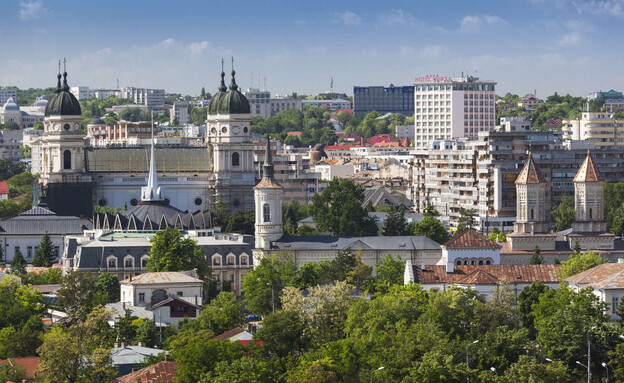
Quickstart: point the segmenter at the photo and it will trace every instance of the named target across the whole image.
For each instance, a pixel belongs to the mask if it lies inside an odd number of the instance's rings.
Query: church
[[[44,130],[41,142],[42,163],[40,180],[34,189],[33,200],[46,203],[49,209],[62,216],[92,217],[94,206],[119,207],[124,210],[137,206],[141,200],[141,187],[147,183],[150,164],[149,157],[153,154],[158,171],[158,176],[164,192],[163,199],[180,210],[189,212],[211,210],[215,203],[222,203],[233,212],[253,209],[253,187],[255,183],[253,164],[253,143],[250,130],[250,108],[248,100],[239,90],[233,69],[229,89],[225,84],[225,73],[221,71],[221,82],[208,107],[206,142],[203,146],[160,146],[151,151],[146,147],[91,147],[81,128],[81,105],[70,90],[67,80],[67,72],[58,75],[55,94],[45,107]]]
[[[536,247],[540,249],[540,254],[546,263],[552,263],[557,259],[566,261],[577,245],[583,250],[591,250],[607,258],[613,262],[624,254],[624,242],[607,231],[607,224],[604,217],[603,195],[605,180],[595,163],[589,150],[586,157],[573,180],[575,193],[574,195],[575,219],[570,229],[555,233],[549,232],[546,217],[546,189],[548,183],[529,152],[528,159],[516,180],[517,208],[517,219],[514,225],[514,232],[507,235],[507,241],[501,250],[501,264],[519,264],[528,263],[528,259],[533,253]]]

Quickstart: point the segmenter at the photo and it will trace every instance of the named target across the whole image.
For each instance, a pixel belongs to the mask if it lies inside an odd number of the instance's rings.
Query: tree
[[[99,302],[97,294],[96,281],[90,272],[82,272],[71,270],[61,278],[61,287],[58,292],[58,305],[66,311],[71,316],[75,316],[79,318],[84,319]]]
[[[148,270],[153,272],[164,271],[180,271],[197,270],[199,279],[206,280],[210,278],[211,274],[211,269],[201,247],[194,240],[187,238],[183,238],[181,233],[176,229],[172,228],[168,228],[163,231],[158,231],[150,241],[152,245],[150,253],[150,257],[147,263]]]
[[[215,335],[219,335],[234,328],[242,326],[245,319],[243,313],[243,303],[237,301],[235,293],[229,292],[221,292],[210,304],[204,306],[197,320],[199,326],[204,329],[209,329],[213,331]]]
[[[555,218],[557,225],[557,231],[562,231],[572,227],[572,223],[575,219],[574,200],[568,197],[564,197],[561,201],[559,205],[551,213]]]
[[[409,233],[408,225],[404,215],[404,211],[393,206],[392,206],[391,210],[383,224],[381,230],[381,234],[384,236],[399,236],[408,235]]]
[[[325,271],[326,282],[341,281],[346,280],[348,274],[353,270],[354,270],[357,264],[357,259],[356,255],[352,252],[350,247],[339,251],[335,258],[331,260],[329,265],[329,269]]]
[[[27,263],[23,256],[19,248],[15,250],[14,256],[10,264],[11,273],[15,275],[19,275],[24,274],[26,273],[26,269]]]
[[[36,251],[32,262],[33,266],[38,267],[51,267],[57,255],[55,254],[54,247],[51,240],[50,236],[47,230],[46,230],[43,235],[40,242],[39,247]]]
[[[200,97],[204,98],[206,96],[206,92],[204,87],[202,87],[201,90]]]
[[[108,324],[108,318],[110,313],[102,308],[97,308],[83,320],[79,320],[68,328],[61,326],[54,326],[50,332],[45,335],[43,344],[38,351],[40,356],[38,372],[45,375],[45,382],[68,383],[88,381],[103,382],[112,380],[116,374],[116,370],[112,365],[109,345],[112,340],[112,332]]]
[[[460,234],[467,230],[475,228],[477,224],[475,216],[476,216],[476,209],[473,208],[471,209],[460,208],[459,211],[458,226],[456,231],[456,235]]]
[[[95,286],[99,293],[103,295],[107,303],[112,303],[120,301],[120,283],[118,278],[115,274],[107,273],[102,273],[98,275],[98,277]]]
[[[254,235],[255,231],[255,211],[251,210],[249,211],[239,211],[233,214],[229,217],[228,222],[225,228],[225,232],[232,233],[238,233],[243,234]]]
[[[563,261],[559,273],[560,277],[564,279],[604,263],[608,262],[608,260],[590,250],[584,253],[573,253],[567,261]]]
[[[355,255],[356,260],[355,267],[349,272],[347,274],[345,279],[347,283],[359,289],[364,287],[365,282],[368,282],[371,278],[373,268],[367,265],[361,261],[361,252],[358,251]]]
[[[395,259],[392,255],[388,255],[379,261],[376,265],[377,278],[376,279],[377,284],[397,285],[401,285],[403,282],[403,276],[405,272],[405,262],[398,257]]]
[[[301,289],[305,289],[317,285],[321,280],[323,271],[322,267],[319,263],[315,262],[306,262],[299,270],[296,279],[295,286]]]
[[[421,236],[425,236],[431,239],[440,244],[444,243],[450,239],[450,236],[441,222],[433,216],[426,215],[420,222],[414,222],[409,225],[410,230],[412,235]]]
[[[4,362],[0,367],[0,382],[21,382],[26,376],[26,369],[12,360],[10,359]]]
[[[539,281],[535,281],[531,285],[524,287],[518,296],[518,306],[519,318],[523,326],[528,329],[534,339],[537,335],[534,325],[533,305],[539,303],[540,297],[552,288]]]
[[[19,124],[13,121],[8,121],[1,125],[1,129],[4,130],[19,130],[20,128]]]
[[[540,248],[536,245],[533,253],[529,260],[529,264],[542,264],[543,262],[543,258],[540,254]]]
[[[281,308],[281,293],[284,287],[294,285],[296,280],[297,268],[292,255],[287,252],[277,252],[279,253],[265,254],[260,258],[259,264],[243,277],[242,286],[247,302],[247,308],[253,312],[262,314],[266,314],[272,311],[274,306],[276,310]]]
[[[306,225],[303,225],[298,227],[297,232],[296,231],[297,236],[318,236],[319,234],[315,229],[310,226]]]
[[[270,359],[265,360],[252,357],[244,357],[240,359],[232,361],[223,361],[216,364],[215,368],[200,380],[200,383],[246,383],[250,382],[259,383],[271,383],[280,381],[280,372],[273,367],[270,363]]]
[[[535,357],[531,357],[527,355],[521,355],[518,361],[510,366],[505,372],[504,376],[505,382],[534,382],[553,383],[567,381],[571,381],[570,373],[567,367],[560,361],[554,361],[551,363],[539,363]]]
[[[263,327],[259,329],[255,336],[255,339],[261,340],[265,349],[279,357],[285,357],[292,354],[298,354],[308,347],[310,339],[300,313],[293,311],[285,310],[281,310],[273,314],[269,314],[263,321]]]
[[[351,180],[335,178],[331,181],[323,192],[315,195],[312,207],[312,214],[319,230],[323,231],[330,232],[334,235],[345,236],[357,236],[376,235],[378,230],[374,219],[368,216],[367,212],[362,206],[364,198],[364,189],[361,185],[357,185]]]

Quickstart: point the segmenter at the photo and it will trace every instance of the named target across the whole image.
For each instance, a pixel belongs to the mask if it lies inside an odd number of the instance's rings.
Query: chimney
[[[122,307],[125,311],[126,307],[126,302],[122,302]]]
[[[423,262],[423,264],[421,264],[421,270],[425,271],[426,270],[426,266]]]
[[[163,360],[168,361],[170,360],[169,357],[168,353],[165,353],[165,359]]]
[[[454,263],[452,262],[447,262],[446,267],[446,273],[454,273]]]
[[[624,258],[618,258],[618,263],[624,263]]]
[[[143,342],[138,342],[138,346],[141,347],[143,347]]]
[[[132,279],[132,274],[129,274],[129,280],[131,283]]]

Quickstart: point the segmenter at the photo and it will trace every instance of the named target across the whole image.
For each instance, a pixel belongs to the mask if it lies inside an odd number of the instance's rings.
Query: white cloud
[[[20,7],[19,11],[19,15],[20,19],[25,20],[31,20],[40,18],[43,15],[48,12],[48,9],[46,8],[41,0],[35,0],[37,1],[20,2],[19,7]]]
[[[566,34],[560,39],[559,44],[563,46],[572,46],[578,44],[580,40],[580,34],[574,31],[567,34]]]
[[[194,42],[190,44],[189,49],[190,49],[191,55],[196,55],[200,54],[213,45],[208,41],[202,41],[200,42]]]
[[[393,9],[385,13],[383,13],[378,16],[377,23],[380,26],[389,26],[401,24],[408,24],[415,23],[416,19],[410,13],[400,9]]]
[[[508,23],[505,20],[497,16],[487,15],[466,15],[460,22],[460,31],[463,33],[475,33],[480,31],[483,26],[503,25]]]
[[[624,16],[624,0],[608,0],[604,1],[571,1],[579,14],[585,14],[587,13],[599,16],[611,16],[620,17]]]
[[[170,37],[164,40],[157,44],[164,47],[169,47],[173,46],[176,42],[176,40]]]
[[[349,11],[344,11],[346,12],[334,13],[332,15],[335,23],[336,22],[340,22],[348,26],[354,26],[360,24],[362,20],[361,17],[354,13]]]

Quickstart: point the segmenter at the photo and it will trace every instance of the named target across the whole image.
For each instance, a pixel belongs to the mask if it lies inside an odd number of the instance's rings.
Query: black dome
[[[45,116],[81,116],[81,110],[80,103],[73,94],[69,91],[69,87],[67,83],[67,71],[62,74],[64,79],[62,88],[60,82],[61,75],[59,73],[57,86],[55,94],[45,107]]]
[[[225,92],[226,88],[223,79],[224,75],[223,71],[221,74],[222,78],[218,93],[214,95],[209,104],[208,109],[208,114],[214,115],[215,114],[250,114],[250,106],[247,99],[238,89],[238,87],[235,81],[235,71],[232,71],[232,79],[229,91]]]

